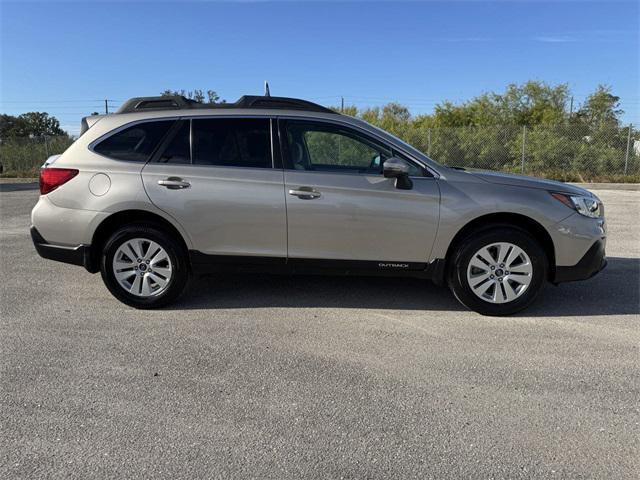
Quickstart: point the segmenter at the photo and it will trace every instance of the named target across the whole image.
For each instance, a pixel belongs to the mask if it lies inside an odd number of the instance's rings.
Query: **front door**
[[[271,137],[271,120],[267,118],[217,118],[184,119],[153,160],[141,170],[145,189],[154,204],[176,219],[189,234],[195,249],[207,255],[227,256],[278,257],[284,260],[286,256],[286,218],[282,170],[273,168]]]
[[[413,189],[402,190],[395,188],[395,180],[382,177],[382,164],[394,153],[390,147],[359,131],[343,125],[319,121],[281,120],[281,136],[285,159],[285,188],[288,224],[288,255],[290,259],[349,260],[376,262],[371,266],[412,268],[411,264],[424,265],[428,260],[437,230],[439,210],[439,189],[435,178],[427,176],[417,164],[412,166]]]

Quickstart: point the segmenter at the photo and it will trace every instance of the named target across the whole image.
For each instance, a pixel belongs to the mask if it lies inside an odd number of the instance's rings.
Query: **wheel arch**
[[[443,273],[448,271],[451,262],[457,247],[460,243],[473,234],[500,226],[513,228],[514,227],[521,229],[532,235],[535,240],[539,242],[545,253],[549,262],[548,275],[550,278],[555,270],[555,248],[552,238],[546,228],[538,222],[530,217],[515,213],[499,212],[484,215],[477,217],[466,224],[456,233],[448,247],[445,258],[445,267]]]
[[[187,253],[189,251],[188,246],[183,235],[175,225],[167,219],[156,213],[148,211],[135,209],[130,209],[114,213],[107,217],[98,225],[93,234],[91,243],[91,247],[88,260],[85,265],[88,271],[95,273],[99,271],[99,265],[100,255],[103,246],[113,232],[120,227],[131,224],[139,223],[143,223],[155,225],[161,228],[175,238],[182,246]]]

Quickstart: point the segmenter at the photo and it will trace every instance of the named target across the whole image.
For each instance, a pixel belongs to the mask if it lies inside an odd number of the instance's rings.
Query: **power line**
[[[105,99],[87,99],[83,100],[79,99],[77,100],[0,100],[0,103],[39,103],[43,104],[64,103],[97,103],[104,102]],[[110,102],[122,102],[121,100],[107,99],[109,103]]]

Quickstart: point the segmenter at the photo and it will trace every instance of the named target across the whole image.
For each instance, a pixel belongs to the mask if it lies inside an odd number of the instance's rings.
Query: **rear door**
[[[288,254],[290,259],[346,260],[367,261],[372,268],[422,269],[428,260],[437,230],[439,215],[439,188],[435,179],[407,157],[406,161],[412,165],[413,188],[409,191],[395,188],[395,180],[382,177],[382,165],[386,159],[400,154],[384,143],[360,130],[341,124],[316,120],[281,119],[280,135],[285,157],[285,187],[288,221]]]
[[[282,170],[273,168],[272,127],[270,118],[212,117],[180,121],[150,162],[142,170],[143,181],[147,193],[154,204],[176,219],[189,234],[195,249],[207,255],[225,256],[276,257],[286,259],[286,218]]]

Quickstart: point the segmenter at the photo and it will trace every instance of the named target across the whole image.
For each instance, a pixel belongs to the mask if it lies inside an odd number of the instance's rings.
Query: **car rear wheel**
[[[123,227],[114,232],[104,245],[101,261],[101,272],[104,283],[113,295],[125,304],[138,308],[157,308],[173,302],[184,291],[188,278],[187,255],[182,246],[174,238],[155,226],[142,224]]]
[[[547,274],[547,258],[539,244],[525,231],[510,227],[497,227],[467,237],[457,248],[449,268],[448,283],[456,298],[467,307],[484,315],[509,315],[522,310],[532,303],[544,284]]]

